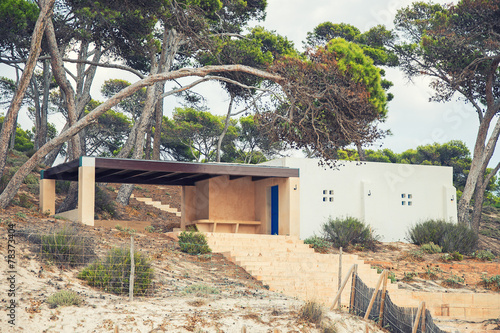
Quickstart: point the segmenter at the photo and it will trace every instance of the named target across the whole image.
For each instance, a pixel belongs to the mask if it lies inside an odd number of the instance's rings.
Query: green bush
[[[369,226],[365,225],[364,223],[353,217],[348,217],[344,218],[338,218],[334,219],[330,218],[326,223],[322,225],[322,234],[325,240],[330,241],[336,248],[343,247],[345,248],[349,245],[360,245],[365,248],[371,249],[375,248],[376,242],[379,238],[372,231]]]
[[[421,245],[421,250],[429,254],[441,253],[442,252],[442,248],[438,245],[437,245],[432,242],[431,242],[429,243],[428,243]]]
[[[444,261],[462,261],[463,259],[463,255],[456,251],[455,252],[449,253],[444,254],[441,258]]]
[[[59,306],[69,306],[74,305],[78,306],[82,303],[82,299],[80,295],[77,293],[73,291],[69,290],[62,290],[53,294],[47,299],[47,303],[48,303],[50,308],[55,308]]]
[[[77,225],[66,225],[61,228],[53,229],[46,234],[42,234],[39,232],[34,232],[27,229],[20,231],[20,235],[26,238],[35,247],[33,251],[40,254],[43,258],[63,267],[73,267],[85,264],[95,258],[94,247],[94,243],[93,238],[83,235],[81,231]]]
[[[482,277],[482,282],[486,289],[490,289],[491,290],[496,291],[500,290],[500,275],[496,275],[491,277],[492,278],[488,278],[486,274],[483,274]]]
[[[55,185],[56,194],[66,194],[68,193],[71,182],[69,181],[57,181],[56,180]]]
[[[85,268],[78,274],[78,278],[87,281],[88,285],[95,287],[114,294],[128,294],[129,290],[131,263],[130,250],[125,248],[112,248],[107,254],[105,258],[94,262]],[[134,295],[144,295],[151,288],[153,276],[153,269],[150,263],[149,258],[137,251],[134,254],[135,271],[134,278]]]
[[[204,234],[202,233],[190,231],[184,231],[179,234],[178,239],[179,244],[182,252],[195,255],[196,254],[204,254],[212,252],[208,245]]]
[[[443,280],[443,285],[447,286],[448,287],[455,287],[453,288],[464,286],[462,285],[465,281],[463,278],[453,274],[451,274],[449,278]]]
[[[491,252],[488,250],[481,250],[473,253],[473,256],[478,259],[480,260],[487,261],[491,261],[495,259],[495,255]]]
[[[329,242],[325,241],[323,238],[316,236],[313,236],[309,237],[304,240],[304,244],[307,244],[314,248],[316,252],[325,253],[330,246],[331,246]]]
[[[455,252],[455,251],[466,254],[472,253],[477,247],[479,238],[476,232],[464,225],[451,223],[440,220],[429,220],[427,221],[421,222],[409,228],[406,239],[411,243],[418,245],[426,244],[431,242],[438,245],[442,248],[442,252]]]

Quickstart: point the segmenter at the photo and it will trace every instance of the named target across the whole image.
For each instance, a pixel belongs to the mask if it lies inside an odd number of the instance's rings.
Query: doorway
[[[271,234],[274,235],[278,235],[279,233],[279,196],[278,185],[276,185],[271,187]]]

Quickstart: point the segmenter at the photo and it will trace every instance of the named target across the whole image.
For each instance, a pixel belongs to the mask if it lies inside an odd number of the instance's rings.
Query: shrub
[[[463,255],[458,252],[454,251],[456,252],[451,253],[447,253],[442,256],[441,259],[444,261],[462,261],[463,259]]]
[[[220,292],[217,288],[209,286],[202,284],[194,284],[196,285],[191,285],[184,288],[183,292],[187,294],[195,294],[198,296],[200,296],[212,294],[220,294]]]
[[[407,233],[407,240],[412,243],[418,245],[426,244],[431,242],[438,245],[442,248],[442,252],[455,252],[455,251],[466,254],[474,252],[477,247],[479,238],[476,232],[464,225],[451,223],[440,220],[430,220],[418,223],[410,228]]]
[[[304,240],[304,244],[307,244],[314,248],[316,252],[325,253],[330,246],[330,243],[326,241],[322,238],[317,236],[312,236]]]
[[[463,278],[453,274],[451,274],[451,276],[443,281],[443,285],[447,286],[448,287],[461,287],[462,285],[465,281]]]
[[[409,282],[409,281],[413,281],[414,279],[417,275],[417,273],[413,272],[404,272],[404,277],[403,275],[402,281]]]
[[[129,290],[131,263],[130,250],[125,248],[112,248],[107,254],[105,258],[94,262],[85,268],[78,274],[78,278],[87,281],[88,285],[116,294],[128,294]],[[153,271],[148,257],[137,251],[134,254],[135,271],[134,278],[134,295],[145,295],[152,285]]]
[[[299,318],[307,322],[315,324],[319,326],[324,316],[324,311],[323,307],[319,303],[311,301],[307,301],[302,307],[299,312]]]
[[[429,243],[428,243],[421,245],[421,250],[429,254],[441,253],[442,252],[442,248],[438,245],[437,245],[432,242],[431,242]]]
[[[56,194],[67,194],[69,190],[70,184],[72,182],[68,181],[57,181],[56,180],[55,185]]]
[[[480,260],[487,261],[491,261],[495,259],[495,255],[491,252],[488,250],[481,250],[473,253],[473,256],[478,259]]]
[[[82,303],[82,299],[80,295],[77,293],[73,291],[69,290],[62,290],[53,294],[47,299],[47,303],[48,303],[50,308],[55,308],[59,306],[69,306],[74,305],[78,306]]]
[[[196,254],[204,254],[212,252],[208,245],[204,234],[198,232],[188,231],[189,232],[184,231],[179,234],[178,238],[181,251],[186,253],[195,255]]]
[[[365,248],[372,249],[375,247],[378,236],[374,235],[370,227],[364,224],[364,223],[353,217],[347,217],[343,219],[338,218],[334,219],[329,219],[326,223],[322,225],[322,232],[324,239],[332,243],[336,247],[346,247],[349,245],[360,245]]]
[[[61,228],[53,229],[46,234],[42,234],[38,232],[34,232],[26,229],[20,232],[20,235],[27,239],[31,243],[37,247],[32,251],[40,254],[44,259],[51,261],[58,265],[65,267],[73,267],[83,265],[95,257],[93,242],[93,238],[83,235],[77,225],[66,225]]]
[[[496,275],[491,277],[492,278],[488,278],[486,274],[483,274],[481,278],[482,278],[482,284],[486,287],[484,288],[489,289],[495,291],[499,291],[500,289],[500,275]]]
[[[155,230],[156,229],[152,226],[150,225],[145,227],[145,231],[149,233],[153,233]]]

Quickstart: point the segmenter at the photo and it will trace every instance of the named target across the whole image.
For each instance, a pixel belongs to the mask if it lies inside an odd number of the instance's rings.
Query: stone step
[[[136,199],[136,200],[152,206],[159,209],[169,213],[175,214],[177,216],[181,216],[181,212],[176,208],[169,207],[171,206],[167,204],[163,205],[160,201],[155,201],[151,198],[143,197],[135,197],[132,193],[131,197]]]

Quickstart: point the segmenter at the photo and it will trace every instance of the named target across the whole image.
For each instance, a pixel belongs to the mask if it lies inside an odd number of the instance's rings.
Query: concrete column
[[[42,213],[46,213],[47,211],[51,215],[55,214],[55,179],[43,179],[43,171],[42,169],[40,180],[39,206]]]
[[[94,224],[94,216],[95,210],[94,206],[95,202],[95,159],[91,157],[80,157],[78,188],[78,219],[81,223],[93,226]]]

